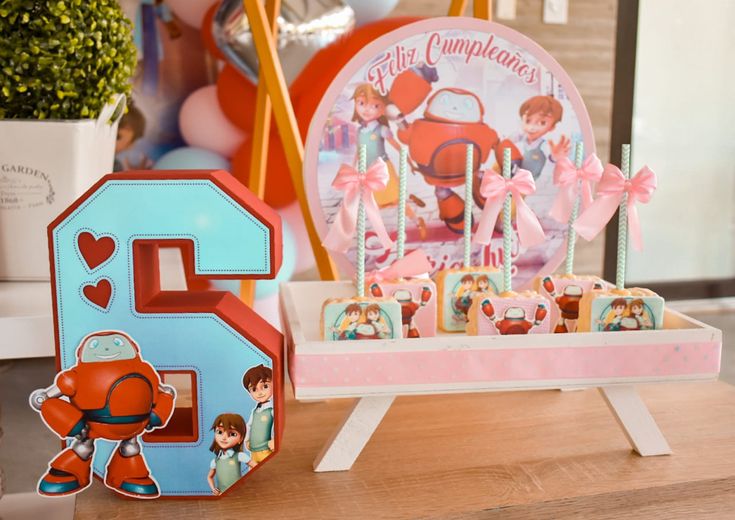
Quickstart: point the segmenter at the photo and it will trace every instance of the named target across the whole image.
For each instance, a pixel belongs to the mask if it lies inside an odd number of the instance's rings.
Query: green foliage
[[[0,0],[0,118],[65,119],[96,118],[103,106],[117,93],[130,93],[130,79],[136,67],[136,50],[132,40],[131,24],[115,0]]]

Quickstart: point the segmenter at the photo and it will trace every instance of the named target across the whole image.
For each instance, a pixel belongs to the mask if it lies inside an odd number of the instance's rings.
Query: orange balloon
[[[288,168],[287,162],[278,132],[274,129],[270,134],[264,202],[275,208],[282,208],[296,200],[296,195]],[[252,147],[252,137],[248,136],[232,158],[231,163],[232,174],[241,182],[247,186],[249,181],[250,166]]]
[[[234,125],[248,132],[252,131],[254,121],[257,92],[257,88],[250,80],[246,78],[234,67],[228,64],[221,71],[217,79],[217,96],[220,106],[227,117]]]
[[[200,34],[204,47],[208,50],[211,55],[220,60],[225,60],[225,56],[216,44],[214,37],[212,33],[213,21],[216,12],[220,4],[221,3],[217,1],[207,10],[202,23]]]

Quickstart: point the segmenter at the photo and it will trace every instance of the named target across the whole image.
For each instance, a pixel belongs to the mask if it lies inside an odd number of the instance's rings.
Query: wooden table
[[[350,472],[312,473],[312,459],[352,403],[349,399],[307,403],[288,400],[284,445],[279,455],[230,496],[220,500],[161,500],[153,502],[121,500],[98,481],[77,499],[76,518],[142,519],[191,519],[296,518],[300,519],[331,518],[583,518],[587,519],[652,518],[726,518],[735,510],[735,387],[719,382],[711,383],[661,384],[639,389],[674,451],[674,455],[643,458],[633,453],[598,392],[594,389],[573,392],[545,391],[407,397],[399,397]]]

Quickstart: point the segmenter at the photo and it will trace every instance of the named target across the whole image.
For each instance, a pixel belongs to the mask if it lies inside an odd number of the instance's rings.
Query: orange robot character
[[[394,291],[393,296],[401,306],[402,322],[402,326],[405,328],[403,337],[410,338],[420,338],[420,333],[413,320],[416,313],[429,302],[432,296],[431,287],[423,285],[419,303],[413,301],[412,293],[409,290],[401,289]],[[378,283],[374,283],[370,286],[371,294],[376,297],[383,297],[383,293],[381,288]]]
[[[498,142],[498,134],[483,121],[484,108],[478,96],[471,92],[460,88],[441,88],[428,98],[423,117],[408,124],[403,113],[397,114],[398,139],[407,145],[414,169],[421,173],[428,184],[434,186],[440,217],[451,231],[461,234],[463,229],[464,200],[451,189],[464,184],[466,153],[466,146],[470,144],[474,146],[473,167],[478,176],[480,168]],[[394,90],[401,88],[404,82],[399,82],[397,77],[389,96],[391,100],[403,97]],[[410,70],[401,74],[415,74]],[[403,103],[412,106],[416,104]]]
[[[583,290],[581,286],[572,284],[566,286],[560,295],[557,294],[555,285],[551,277],[547,276],[542,281],[543,287],[555,300],[560,312],[559,322],[555,326],[554,333],[562,333],[575,332],[577,328],[577,322],[579,315],[579,303],[583,294]],[[594,289],[601,289],[602,285],[595,282]]]
[[[527,334],[535,326],[539,325],[544,319],[547,313],[546,305],[538,303],[533,321],[527,320],[525,310],[519,307],[508,307],[505,311],[503,319],[496,319],[493,305],[489,299],[484,299],[481,304],[482,311],[486,316],[495,326],[499,334],[504,335]]]
[[[160,494],[158,486],[152,477],[142,453],[138,438],[143,431],[165,427],[173,412],[176,393],[173,387],[162,384],[156,370],[140,357],[139,347],[127,334],[116,331],[103,331],[90,334],[83,339],[77,351],[78,361],[76,365],[58,374],[52,386],[34,391],[30,397],[30,405],[39,412],[47,426],[63,439],[73,439],[70,446],[65,449],[50,462],[48,470],[38,483],[38,492],[43,495],[58,496],[76,493],[90,485],[95,439],[103,439],[119,442],[106,467],[105,483],[108,487],[124,495],[142,498],[157,498]]]

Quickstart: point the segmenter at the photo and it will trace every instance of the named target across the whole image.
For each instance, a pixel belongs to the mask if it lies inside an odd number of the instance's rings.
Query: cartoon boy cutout
[[[556,162],[569,155],[571,144],[570,139],[563,134],[556,143],[549,138],[548,142],[544,136],[553,130],[561,119],[563,114],[563,108],[560,102],[551,96],[535,96],[525,101],[518,110],[521,118],[521,131],[508,139],[515,148],[512,152],[512,159],[514,166],[531,171],[535,180],[539,177],[547,161]],[[503,141],[499,146],[503,149]]]
[[[247,432],[245,438],[245,446],[251,453],[251,457],[256,464],[261,462],[274,451],[274,435],[273,392],[272,370],[261,364],[249,369],[243,376],[243,385],[254,401],[258,403],[251,413],[247,423]]]
[[[605,320],[604,324],[598,319],[598,324],[604,325],[602,330],[609,331],[617,331],[621,330],[621,324],[625,316],[625,312],[627,308],[627,301],[623,298],[617,298],[612,301],[611,306],[612,311]]]
[[[553,130],[562,118],[563,108],[560,102],[551,96],[543,96],[539,95],[530,98],[523,102],[519,109],[521,131],[501,141],[494,150],[497,161],[497,170],[502,171],[503,149],[511,147],[512,173],[521,168],[530,171],[535,181],[539,178],[548,161],[554,163],[569,155],[571,147],[571,140],[566,136],[562,134],[557,142],[544,137]],[[473,187],[473,196],[476,202],[480,207],[484,207],[485,200],[480,193],[480,187],[482,179],[482,172],[475,176]]]
[[[242,475],[241,464],[244,463],[253,468],[256,464],[242,449],[247,427],[244,420],[239,414],[225,413],[217,416],[213,422],[211,428],[215,435],[210,449],[216,457],[212,460],[207,478],[210,487],[214,495],[220,495],[235,483]]]
[[[332,327],[332,333],[337,335],[337,340],[352,340],[357,339],[357,327],[359,326],[362,315],[362,310],[359,304],[355,303],[350,303],[345,309],[345,315],[339,327],[337,328]]]

